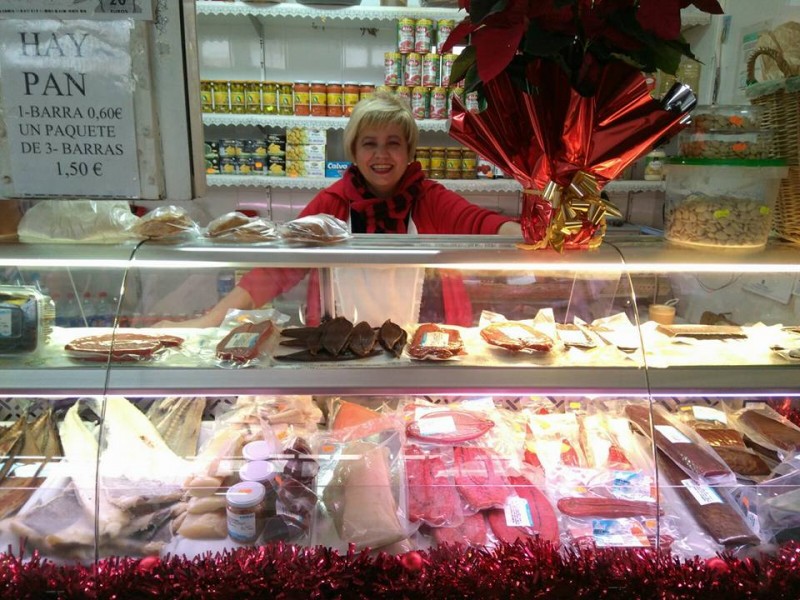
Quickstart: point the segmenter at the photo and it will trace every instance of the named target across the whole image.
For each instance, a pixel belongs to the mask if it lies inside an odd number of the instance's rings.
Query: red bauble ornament
[[[417,551],[412,551],[408,552],[401,557],[400,561],[404,568],[410,571],[417,571],[421,569],[424,563],[424,559],[422,557]]]
[[[137,571],[142,572],[149,572],[153,570],[160,562],[159,557],[155,556],[149,556],[140,560],[137,566]]]
[[[729,566],[726,561],[719,557],[711,557],[706,562],[706,566],[710,569],[717,572],[722,573],[728,572],[730,570]]]

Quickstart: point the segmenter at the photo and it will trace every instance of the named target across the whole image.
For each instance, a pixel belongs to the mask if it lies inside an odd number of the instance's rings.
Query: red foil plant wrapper
[[[695,58],[681,34],[681,10],[692,4],[700,11],[715,14],[723,12],[717,0],[458,0],[469,15],[455,27],[442,49],[445,53],[457,44],[468,43],[452,66],[451,82],[465,80],[466,92],[477,91],[483,111],[473,116],[455,100],[450,135],[515,177],[525,189],[522,223],[526,241],[534,248],[551,246],[557,249],[593,247],[602,241],[606,213],[618,214],[617,209],[600,198],[602,187],[641,155],[680,130],[696,100],[690,89],[678,86],[659,102],[651,98],[642,73],[660,70],[671,75],[676,73],[682,56]]]
[[[688,113],[697,101],[688,86],[676,84],[661,101],[652,98],[641,72],[621,62],[603,64],[595,95],[583,97],[570,85],[565,73],[553,62],[542,60],[527,65],[527,76],[535,92],[530,94],[516,87],[504,72],[482,86],[488,107],[478,113],[469,112],[455,100],[449,134],[514,177],[523,186],[524,198],[521,222],[526,243],[533,248],[553,247],[558,250],[596,247],[602,241],[606,214],[621,216],[617,208],[600,197],[602,187],[621,173],[627,166],[652,149],[657,143],[674,135],[688,122]]]

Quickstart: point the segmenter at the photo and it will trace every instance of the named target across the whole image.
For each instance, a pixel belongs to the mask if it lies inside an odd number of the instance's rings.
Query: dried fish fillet
[[[378,338],[381,345],[385,349],[390,352],[397,358],[401,355],[407,341],[407,332],[401,327],[389,319],[381,325],[378,334]]]
[[[353,327],[353,323],[344,317],[337,317],[325,323],[322,327],[322,333],[321,346],[332,356],[338,356],[347,346]]]
[[[361,321],[351,330],[348,346],[353,353],[361,357],[366,356],[373,350],[377,342],[377,332],[365,321]]]
[[[181,457],[190,457],[196,454],[203,413],[206,404],[204,398],[186,397],[167,397],[156,401],[148,409],[146,415],[156,428],[166,443],[175,454]]]

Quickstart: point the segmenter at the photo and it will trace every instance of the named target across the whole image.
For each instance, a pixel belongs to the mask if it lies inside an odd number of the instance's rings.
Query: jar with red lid
[[[343,96],[343,86],[339,83],[332,82],[326,85],[327,116],[332,117],[340,117],[344,115]]]
[[[310,87],[310,112],[312,116],[327,116],[327,93],[326,84],[323,82],[311,82]]]
[[[352,113],[353,109],[360,99],[360,87],[358,83],[346,82],[343,87],[343,93],[344,115],[349,117]]]
[[[300,116],[310,116],[310,86],[309,82],[299,81],[294,83],[293,93],[294,99],[294,114]]]

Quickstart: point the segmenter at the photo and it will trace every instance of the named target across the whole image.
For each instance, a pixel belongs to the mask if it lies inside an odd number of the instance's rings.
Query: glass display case
[[[793,454],[800,445],[800,429],[789,420],[800,388],[800,323],[795,292],[800,263],[792,246],[772,245],[757,254],[696,252],[654,240],[611,236],[596,252],[525,252],[499,236],[358,236],[326,246],[187,242],[105,246],[5,244],[0,255],[0,493],[3,497],[0,540],[7,547],[37,549],[51,559],[89,562],[108,555],[194,554],[280,540],[298,544],[383,549],[394,553],[453,541],[478,546],[536,536],[569,546],[662,547],[687,557],[774,543],[795,536],[797,474]],[[238,282],[261,305],[256,310],[230,310],[217,327],[190,327]]]

